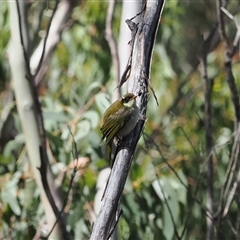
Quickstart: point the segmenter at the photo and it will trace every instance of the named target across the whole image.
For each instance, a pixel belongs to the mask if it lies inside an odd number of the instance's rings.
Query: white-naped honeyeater
[[[129,134],[133,130],[137,123],[139,118],[139,110],[136,104],[136,96],[132,93],[127,93],[111,104],[105,112],[103,116],[102,125],[100,129],[102,135],[102,139],[104,142],[103,148],[103,152],[107,151],[110,163],[111,161],[112,147],[115,136],[119,139]]]

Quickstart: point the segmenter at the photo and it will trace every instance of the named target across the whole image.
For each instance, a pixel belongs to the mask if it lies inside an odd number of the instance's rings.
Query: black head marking
[[[129,93],[125,94],[123,97],[122,95],[121,102],[124,103],[128,103],[130,101],[135,99],[137,97],[135,95],[131,93]]]

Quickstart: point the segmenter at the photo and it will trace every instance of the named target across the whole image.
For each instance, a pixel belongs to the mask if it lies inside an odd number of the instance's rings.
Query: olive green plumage
[[[103,147],[104,151],[107,147],[110,152],[110,156],[111,154],[112,143],[114,139],[114,137],[116,137],[120,138],[125,136],[131,132],[135,126],[138,120],[139,114],[139,110],[137,106],[136,105],[136,97],[135,95],[131,93],[127,93],[119,99],[112,104],[110,106],[105,112],[103,116],[103,118],[102,125],[100,129],[102,133],[102,138],[105,142]]]

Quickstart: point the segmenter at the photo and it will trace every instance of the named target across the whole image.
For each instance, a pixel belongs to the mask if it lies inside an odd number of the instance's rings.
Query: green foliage
[[[160,103],[159,108],[150,93],[146,125],[143,130],[151,139],[144,138],[140,139],[122,201],[123,215],[118,224],[119,239],[167,239],[175,239],[175,229],[180,236],[186,225],[185,233],[182,239],[204,239],[206,223],[206,163],[204,115],[204,97],[202,85],[203,81],[198,66],[198,62],[203,42],[201,34],[210,30],[215,21],[215,2],[168,1],[165,6],[154,51],[151,69],[151,81]],[[108,85],[111,80],[112,61],[108,46],[104,37],[107,2],[95,1],[83,1],[80,5],[75,7],[71,17],[71,27],[63,32],[61,40],[54,52],[47,72],[38,89],[43,111],[44,124],[48,141],[47,145],[51,167],[57,179],[61,179],[61,186],[65,197],[70,183],[73,162],[72,147],[73,141],[71,131],[77,144],[80,159],[88,159],[89,163],[82,166],[77,172],[66,209],[68,229],[75,239],[87,239],[91,230],[92,219],[91,215],[96,188],[97,177],[100,170],[109,164],[103,159],[100,144],[101,138],[99,128],[102,114],[109,105],[111,97]],[[8,4],[2,1],[0,11],[0,81],[1,100],[0,105],[0,227],[0,239],[32,239],[43,220],[44,212],[34,180],[33,174],[29,165],[25,141],[12,92],[9,87],[11,80],[6,51],[9,39]],[[223,46],[217,42],[215,47],[208,56],[208,69],[209,77],[214,79],[211,104],[213,117],[212,117],[214,149],[214,209],[217,210],[233,143],[234,110],[224,68],[224,59]],[[239,56],[235,56],[233,69],[236,84],[240,85],[239,66]],[[114,34],[118,34],[121,5],[118,2],[114,22]],[[230,209],[227,220],[234,223],[238,207],[235,203]],[[234,235],[228,225],[224,224],[222,231],[227,239],[232,239]],[[41,28],[46,29],[49,18],[44,17]],[[229,35],[234,35],[235,30],[230,22]],[[30,6],[31,11],[35,12],[36,6]],[[31,25],[33,20],[31,15],[29,19]],[[174,170],[170,169],[169,164]]]

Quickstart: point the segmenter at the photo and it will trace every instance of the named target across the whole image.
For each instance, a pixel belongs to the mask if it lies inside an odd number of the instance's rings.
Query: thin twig
[[[199,187],[203,177],[203,170],[200,170],[200,175],[199,175],[195,189],[195,190],[192,194],[191,188],[184,183],[177,172],[176,171],[168,162],[166,158],[164,156],[160,148],[149,135],[144,132],[143,135],[143,137],[148,139],[154,146],[161,156],[164,161],[170,169],[175,175],[181,184],[185,187],[187,191],[190,191],[191,196],[194,201],[199,205],[203,212],[206,217],[210,219],[215,227],[217,227],[217,223],[215,222],[213,217],[212,214],[211,215],[209,211],[204,205],[203,207],[202,201],[198,200],[196,196],[199,189]],[[192,211],[194,204],[193,202],[192,204],[189,208],[189,209],[184,226],[182,232],[180,236],[180,239],[184,239],[183,238],[187,228],[188,223],[190,219],[190,215],[192,214]],[[206,160],[206,162],[207,162],[212,153],[210,153]],[[223,233],[222,230],[220,230],[221,234],[221,236],[225,238]],[[204,168],[205,163],[202,168],[200,169],[204,169]],[[219,147],[220,146],[215,146],[215,148]]]
[[[39,169],[41,175],[42,181],[43,186],[54,213],[56,218],[56,222],[53,226],[50,231],[50,235],[53,230],[57,222],[59,224],[60,228],[61,231],[64,238],[64,239],[69,240],[70,240],[70,237],[66,229],[66,226],[62,216],[57,206],[56,205],[55,200],[51,192],[47,178],[48,165],[44,164],[48,159],[46,152],[44,148],[40,146],[39,148],[41,163],[41,165]]]
[[[227,218],[227,223],[229,227],[236,237],[237,236],[237,232],[235,228],[234,230],[234,226],[233,226],[231,221],[228,219]],[[236,239],[239,240],[239,238]],[[238,207],[238,209],[239,209],[239,208]]]
[[[203,80],[203,84],[205,100],[204,106],[205,128],[205,143],[206,155],[210,157],[209,158],[207,164],[207,207],[211,216],[213,213],[213,201],[214,203],[213,194],[213,160],[211,152],[212,152],[213,141],[212,140],[212,118],[211,101],[211,97],[213,82],[213,80],[209,79],[207,69],[207,54],[204,52],[202,52],[202,56],[201,60],[202,70],[201,72]],[[211,219],[207,218],[207,226],[206,239],[212,239],[214,235],[213,227],[213,223]]]
[[[183,133],[185,137],[189,143],[193,150],[196,156],[200,156],[199,155],[197,151],[189,138],[182,125],[178,117],[176,116],[172,113],[172,115],[176,118],[178,123],[179,123],[179,127]]]
[[[174,219],[173,214],[169,205],[168,202],[167,198],[163,189],[162,184],[161,184],[159,179],[158,174],[155,168],[154,169],[155,173],[157,182],[159,186],[163,196],[164,200],[165,203],[167,208],[170,215],[171,220],[174,228],[174,231],[176,239],[181,240],[181,236],[180,238],[179,234],[177,230],[177,227]]]
[[[123,73],[119,83],[117,87],[118,88],[120,89],[123,84],[127,81],[131,73],[132,60],[133,50],[133,46],[135,39],[136,34],[138,30],[138,24],[137,24],[132,21],[128,19],[124,22],[126,22],[128,26],[131,31],[131,39],[129,43],[130,47],[130,53],[126,68],[125,69]]]
[[[221,190],[221,194],[218,208],[217,213],[214,215],[218,216],[219,220],[218,218],[219,225],[221,221],[222,220],[220,219],[225,217],[225,214],[223,214],[224,209],[226,209],[226,205],[224,208],[224,203],[227,197],[230,198],[231,198],[231,194],[229,194],[229,189],[232,183],[232,182],[235,172],[237,161],[237,157],[239,150],[239,137],[236,138],[236,134],[239,136],[239,134],[238,132],[233,134],[234,136],[234,141],[231,153],[231,157],[229,161],[228,166],[226,173],[226,177],[222,188]],[[232,201],[229,198],[227,201],[227,204]]]
[[[62,0],[58,5],[57,9],[53,14],[50,19],[51,23],[51,27],[46,30],[46,36],[40,42],[38,46],[32,55],[31,60],[31,70],[34,75],[34,80],[37,86],[39,84],[43,77],[49,66],[50,58],[52,53],[56,46],[59,42],[61,38],[61,34],[63,30],[69,27],[69,24],[66,24],[67,19],[68,20],[71,13],[75,4],[76,4],[76,1],[70,0]],[[41,57],[43,58],[39,70],[36,69],[40,66],[39,65],[40,59]],[[72,21],[73,25],[74,21]]]
[[[32,27],[33,31],[32,38],[32,44],[35,45],[37,41],[39,30],[41,25],[41,21],[43,16],[44,9],[46,5],[46,2],[44,1],[39,1],[38,4],[37,8],[34,13]]]
[[[143,138],[146,138],[152,143],[159,153],[164,161],[172,172],[173,172],[178,179],[185,188],[188,189],[188,187],[182,180],[174,168],[172,167],[164,156],[160,148],[147,133],[143,132]]]
[[[211,99],[213,84],[213,79],[209,79],[207,68],[207,56],[211,47],[213,38],[215,34],[216,30],[216,26],[215,26],[203,43],[201,56],[200,60],[201,66],[201,73],[203,81],[203,87],[205,100],[204,103],[204,113],[205,135],[205,145],[206,155],[208,156],[207,167],[207,208],[211,216],[213,215],[214,190],[213,183],[213,176],[214,172],[213,165],[213,160],[212,156],[213,152],[212,123],[212,118]],[[212,218],[211,219],[207,217],[207,226],[206,239],[213,239],[214,235],[213,223]]]
[[[106,20],[105,37],[108,43],[110,50],[114,67],[115,71],[115,76],[116,86],[119,84],[120,80],[120,66],[118,52],[117,45],[116,41],[114,37],[112,25],[113,20],[113,16],[116,2],[116,0],[113,0],[108,2],[108,7]],[[119,98],[120,96],[120,90],[118,87],[117,91],[117,95],[116,98]]]
[[[225,24],[224,15],[227,12],[225,11],[228,1],[216,0],[216,8],[217,12],[218,28],[219,34],[224,45],[225,51],[225,70],[227,81],[230,91],[235,114],[235,123],[234,130],[236,134],[235,137],[234,145],[232,149],[231,156],[231,160],[229,163],[231,172],[227,173],[226,180],[224,184],[224,191],[220,200],[220,213],[218,219],[218,229],[220,229],[222,221],[222,212],[224,208],[223,204],[226,198],[226,195],[233,178],[233,172],[235,169],[237,162],[239,162],[239,156],[240,156],[238,140],[239,137],[237,133],[238,133],[240,120],[240,105],[238,93],[238,89],[236,85],[232,70],[232,57],[233,47],[231,50],[225,28],[226,28]],[[219,233],[218,235],[219,239],[220,237]],[[232,202],[229,199],[228,201]],[[228,17],[230,16],[228,13]]]
[[[72,188],[74,179],[77,171],[78,169],[78,165],[77,162],[73,169],[70,180],[68,187],[67,193],[64,200],[62,207],[59,212],[55,222],[50,231],[47,237],[47,239],[49,238],[58,221],[62,214],[67,204],[69,194]],[[69,126],[68,125],[69,130],[73,140],[72,139],[73,143],[72,150],[72,155],[73,159],[79,159],[79,153],[78,155],[77,145],[74,139],[74,137]]]
[[[233,178],[236,172],[237,162],[238,162],[238,158],[240,151],[239,147],[240,141],[240,136],[239,138],[240,130],[236,132],[237,136],[235,136],[235,140],[232,148],[231,157],[228,165],[228,169],[226,173],[226,181],[224,182],[223,193],[223,198],[226,199],[229,193],[229,189],[232,183]]]
[[[52,21],[58,6],[59,0],[54,0],[56,1],[53,9],[52,15],[49,21],[47,29],[45,38],[44,39],[43,48],[40,60],[39,61],[38,66],[35,73],[34,74],[34,79],[35,79],[39,72],[42,66],[43,61],[45,52],[46,45],[47,39],[48,41],[48,36],[50,29]]]
[[[143,135],[144,138],[146,138],[152,143],[159,153],[164,161],[172,172],[173,172],[181,184],[185,187],[187,191],[190,191],[190,189],[182,180],[174,168],[169,164],[167,160],[164,156],[160,148],[149,135],[144,132]],[[198,181],[197,180],[197,185],[193,194],[192,193],[192,197],[195,201],[201,208],[206,216],[207,217],[211,219],[212,219],[212,217],[209,213],[208,215],[208,211],[196,197],[196,195],[198,191],[198,186],[199,186],[202,179],[203,172],[201,171],[200,170],[200,175]],[[182,239],[186,231],[187,226],[192,212],[193,205],[188,208],[190,209],[187,215],[185,223],[181,234],[180,239]]]
[[[227,215],[232,204],[233,203],[237,188],[238,184],[237,182],[234,182],[232,190],[229,192],[229,196],[224,209],[221,217],[224,219]]]
[[[167,109],[163,115],[166,115],[167,113],[174,112],[174,110],[180,101],[183,96],[186,97],[186,94],[184,94],[183,95],[182,90],[185,86],[190,80],[190,77],[199,65],[200,61],[198,60],[192,68],[190,72],[186,75],[185,79],[180,83],[177,89],[177,94],[176,92],[175,98],[172,103]],[[217,24],[214,24],[210,32],[207,37],[204,41],[205,45],[204,43],[205,50],[204,50],[206,54],[210,52],[212,49],[213,44],[215,46],[213,43],[213,40],[216,34],[217,30]]]
[[[227,0],[224,5],[221,0],[216,0],[217,4],[217,14],[219,29],[219,33],[222,41],[223,41],[225,49],[225,68],[227,79],[228,84],[231,92],[231,96],[234,107],[235,113],[235,118],[236,122],[240,122],[240,106],[238,93],[238,89],[235,82],[235,79],[232,72],[232,65],[231,54],[232,50],[231,50],[229,45],[229,41],[227,37],[225,27],[225,23],[222,8],[226,8]]]
[[[240,204],[239,193],[238,196],[235,196],[237,204],[237,220],[235,226],[236,226],[235,237],[236,235],[236,240],[239,240],[240,238]],[[238,193],[240,189],[239,188],[240,184],[239,183],[239,178],[237,183],[238,189]]]

